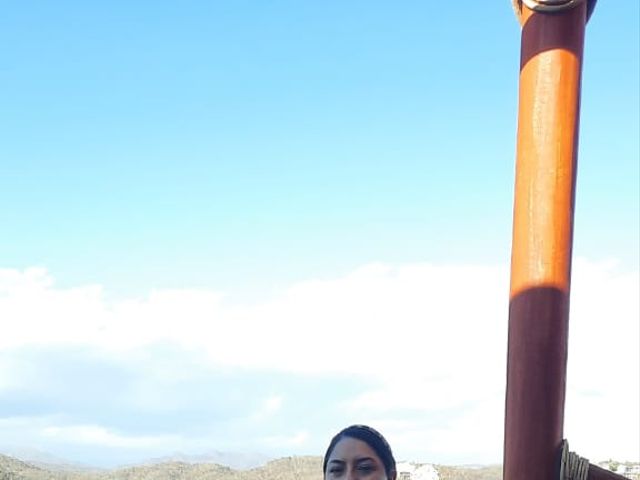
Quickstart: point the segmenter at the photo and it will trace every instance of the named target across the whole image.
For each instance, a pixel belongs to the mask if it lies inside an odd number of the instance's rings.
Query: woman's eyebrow
[[[360,458],[356,459],[356,463],[360,463],[368,461],[376,462],[375,461],[372,457],[362,457],[364,458]]]
[[[343,464],[347,463],[345,461],[336,459],[331,459],[329,463],[334,463]]]

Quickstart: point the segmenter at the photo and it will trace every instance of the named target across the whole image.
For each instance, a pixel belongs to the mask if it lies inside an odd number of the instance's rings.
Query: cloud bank
[[[110,302],[99,284],[59,289],[52,274],[43,268],[0,269],[0,413],[0,431],[5,444],[22,444],[109,464],[180,451],[251,448],[277,456],[301,453],[321,454],[332,432],[349,422],[369,422],[381,429],[389,438],[400,458],[433,462],[497,462],[501,460],[508,301],[508,272],[506,267],[475,265],[368,264],[342,277],[296,283],[259,305],[232,305],[222,292],[199,289],[157,290],[142,297]],[[638,272],[624,270],[613,262],[595,262],[578,259],[574,264],[565,434],[574,450],[589,458],[637,459],[639,385]]]

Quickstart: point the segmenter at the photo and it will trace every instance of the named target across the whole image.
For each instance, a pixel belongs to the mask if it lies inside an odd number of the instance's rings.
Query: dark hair
[[[323,462],[323,473],[326,473],[328,459],[336,445],[339,441],[346,437],[352,438],[363,441],[375,452],[382,462],[384,466],[386,474],[389,479],[393,478],[396,472],[396,463],[390,446],[383,436],[376,430],[370,427],[363,425],[352,425],[342,430],[334,436],[329,445],[325,454]]]

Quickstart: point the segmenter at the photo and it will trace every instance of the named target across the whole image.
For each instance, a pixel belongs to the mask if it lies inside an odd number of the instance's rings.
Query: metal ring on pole
[[[520,23],[522,23],[522,11],[523,5],[529,9],[537,13],[559,13],[574,8],[587,1],[587,21],[588,21],[595,7],[597,0],[513,0],[513,4]]]
[[[560,465],[559,480],[587,480],[589,468],[589,460],[581,457],[573,452],[570,452],[567,440],[563,440],[562,445],[561,460]]]
[[[584,2],[586,0],[522,0],[525,6],[534,11],[545,13],[554,13],[573,8]]]

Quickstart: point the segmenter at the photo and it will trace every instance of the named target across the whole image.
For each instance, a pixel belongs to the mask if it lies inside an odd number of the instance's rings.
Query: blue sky
[[[332,431],[351,421],[372,420],[385,427],[401,455],[430,462],[500,462],[508,270],[512,208],[520,28],[508,2],[427,5],[423,2],[252,2],[139,2],[24,2],[4,7],[0,25],[0,169],[0,314],[6,333],[0,347],[0,430],[7,446],[34,446],[74,460],[110,465],[176,451],[235,450],[248,446],[269,455],[320,454]],[[617,411],[621,423],[637,413],[637,350],[639,234],[639,14],[637,1],[600,2],[588,26],[585,52],[576,219],[572,346],[568,396],[568,431],[584,438],[571,441],[593,457],[637,456],[639,435],[628,432],[619,445],[605,445],[581,431],[577,412],[598,408]],[[611,334],[611,363],[593,364],[581,344]],[[613,334],[602,332],[595,312],[605,313],[614,296],[619,315],[610,321]],[[620,385],[631,403],[620,404],[600,383]],[[484,379],[486,397],[467,392],[475,377]],[[469,358],[484,355],[483,345],[493,352],[472,369]],[[482,441],[469,433],[480,425],[488,432]],[[601,438],[619,434],[603,421]],[[458,306],[460,291],[478,303]],[[459,340],[460,332],[475,332],[475,339]],[[469,441],[446,450],[462,434]]]

